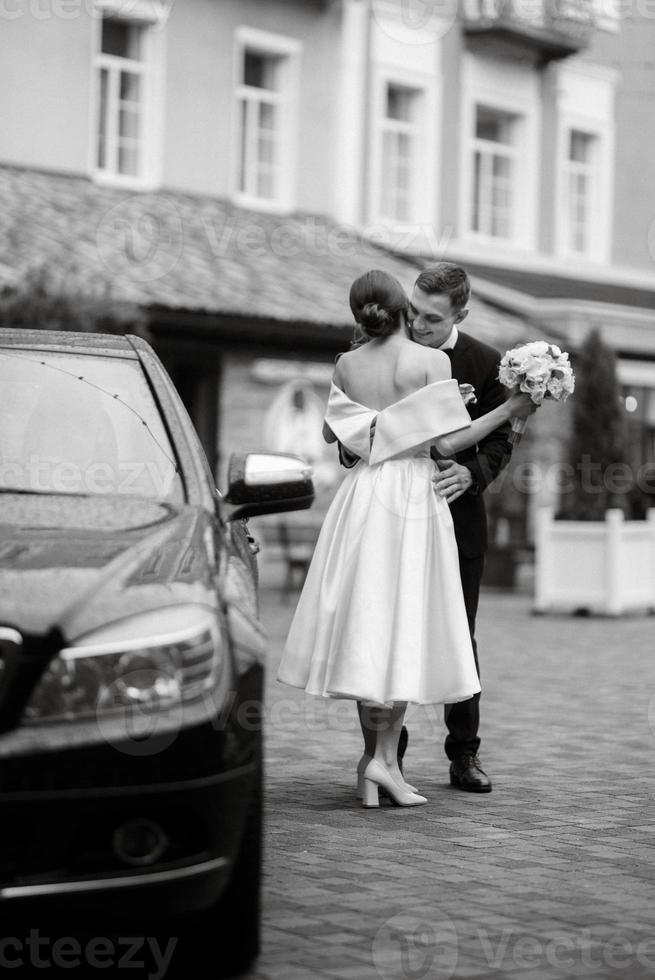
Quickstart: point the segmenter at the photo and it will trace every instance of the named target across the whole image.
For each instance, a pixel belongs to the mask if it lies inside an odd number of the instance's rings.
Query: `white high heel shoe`
[[[394,803],[399,806],[415,806],[427,803],[426,798],[410,791],[396,782],[390,772],[375,759],[371,759],[364,771],[363,806],[367,808],[374,808],[379,806],[379,789],[383,788]]]
[[[367,754],[363,754],[360,759],[357,765],[357,780],[356,797],[363,800],[364,792],[364,772],[368,764],[373,758]],[[397,784],[412,793],[418,793],[418,789],[405,781],[401,774],[401,781],[394,777]]]
[[[364,772],[368,764],[372,759],[372,757],[364,753],[359,759],[356,770],[357,782],[356,795],[358,799],[362,799],[364,794]]]

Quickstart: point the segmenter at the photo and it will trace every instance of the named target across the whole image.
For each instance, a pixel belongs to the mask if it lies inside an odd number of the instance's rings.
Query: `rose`
[[[499,378],[502,384],[510,388],[516,387],[519,383],[520,377],[520,372],[515,368],[502,368],[499,374]]]
[[[519,389],[523,392],[530,394],[532,401],[539,406],[543,401],[545,394],[545,387],[541,380],[526,377],[520,384]]]
[[[563,393],[563,386],[561,378],[551,377],[547,385],[547,393],[546,397],[550,397],[556,400],[561,400]]]
[[[535,403],[540,404],[543,399],[548,381],[550,377],[550,369],[547,364],[533,357],[525,367],[523,373],[523,379],[521,385],[521,390],[530,392]],[[540,396],[539,400],[536,399],[539,394]]]
[[[541,378],[547,379],[551,373],[551,366],[541,358],[532,357],[523,365],[523,372],[527,375],[534,378],[543,377]]]
[[[533,355],[540,356],[547,355],[549,352],[550,345],[544,341],[534,341],[536,342],[531,342],[525,345],[527,349]]]
[[[574,391],[575,387],[575,379],[572,372],[569,374],[565,374],[562,380],[562,384],[565,394],[563,397],[565,398]]]

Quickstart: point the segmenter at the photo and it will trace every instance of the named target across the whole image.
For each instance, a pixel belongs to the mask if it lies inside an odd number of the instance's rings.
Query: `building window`
[[[655,508],[655,388],[641,384],[622,385],[622,398],[625,410],[624,449],[626,460],[631,468],[635,484],[630,495],[631,517],[645,517],[649,508]]]
[[[635,467],[639,467],[646,463],[652,463],[655,459],[655,388],[638,385],[622,385],[622,396],[625,410],[626,434],[626,448],[630,463]]]
[[[594,204],[596,179],[596,136],[572,128],[568,131],[564,189],[565,197],[565,251],[586,254],[590,252],[592,244],[591,230],[594,219]]]
[[[282,113],[284,61],[283,57],[245,49],[243,53],[241,85],[239,91],[240,147],[238,190],[251,197],[267,200],[274,200],[279,197],[282,132]]]
[[[300,65],[302,46],[297,39],[241,26],[236,33],[235,64],[236,107],[233,167],[233,186],[242,203],[274,208],[290,208],[294,206],[296,187],[297,126]]]
[[[96,58],[97,104],[97,119],[95,157],[95,168],[98,173],[115,177],[140,178],[145,177],[146,109],[147,62],[145,56],[147,27],[142,24],[112,17],[106,17],[101,20],[99,51]]]
[[[414,194],[418,179],[417,168],[418,134],[417,130],[419,106],[421,91],[388,83],[386,87],[384,114],[382,121],[381,156],[381,181],[379,211],[382,218],[402,223],[411,221],[414,216]]]
[[[494,238],[511,239],[515,236],[515,216],[518,174],[517,133],[521,117],[478,105],[475,116],[475,135],[473,145],[473,175],[471,231]]]

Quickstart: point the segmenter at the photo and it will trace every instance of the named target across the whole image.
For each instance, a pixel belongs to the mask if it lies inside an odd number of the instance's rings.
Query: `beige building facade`
[[[601,274],[652,285],[653,263],[649,214],[640,202],[653,190],[655,155],[649,100],[655,86],[650,53],[655,35],[655,20],[647,4],[613,6],[610,0],[466,0],[431,4],[408,0],[60,0],[48,4],[17,0],[4,9],[0,74],[3,125],[0,134],[0,159],[3,163],[78,174],[125,189],[153,190],[160,187],[233,199],[239,204],[281,212],[300,211],[328,215],[374,236],[386,233],[403,248],[428,254],[446,248],[471,258],[595,278]]]
[[[0,257],[0,283],[10,287],[34,263],[75,264],[83,276],[105,275],[115,293],[147,309],[154,339],[184,395],[221,479],[231,448],[260,442],[268,409],[283,385],[311,374],[316,392],[323,398],[332,359],[348,342],[347,284],[374,264],[395,272],[409,289],[418,270],[434,259],[454,259],[471,269],[475,298],[470,328],[500,347],[545,334],[574,349],[594,325],[616,351],[632,419],[643,431],[642,456],[655,458],[655,68],[655,15],[648,3],[607,0],[127,0],[13,0],[4,4],[0,40],[0,192],[6,194],[6,244]],[[529,529],[535,504],[555,502],[557,487],[545,480],[531,489],[517,524]],[[545,435],[536,442],[546,467],[557,462],[563,441]]]

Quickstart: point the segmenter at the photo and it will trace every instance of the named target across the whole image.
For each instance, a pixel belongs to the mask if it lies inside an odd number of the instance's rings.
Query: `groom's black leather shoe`
[[[479,758],[474,753],[467,753],[451,761],[450,770],[450,785],[463,791],[482,793],[491,792],[492,788],[491,781],[481,767]]]

